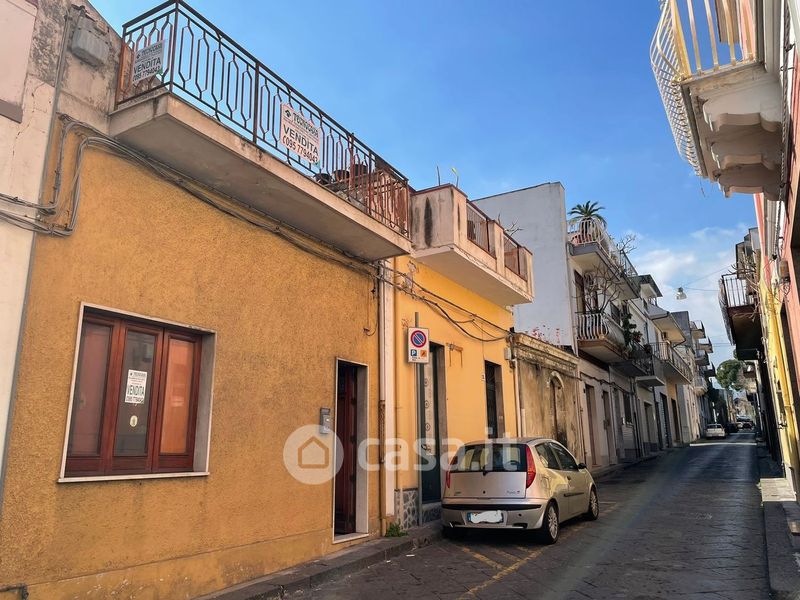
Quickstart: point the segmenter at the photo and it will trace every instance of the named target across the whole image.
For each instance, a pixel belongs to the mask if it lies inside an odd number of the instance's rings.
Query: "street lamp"
[[[684,291],[683,287],[678,287],[677,290],[676,299],[679,300],[684,300],[688,297]]]

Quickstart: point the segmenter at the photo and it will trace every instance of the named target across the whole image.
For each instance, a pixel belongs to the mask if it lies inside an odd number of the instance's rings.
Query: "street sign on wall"
[[[408,332],[408,363],[428,363],[430,354],[429,351],[429,340],[428,329],[416,327],[409,327]]]

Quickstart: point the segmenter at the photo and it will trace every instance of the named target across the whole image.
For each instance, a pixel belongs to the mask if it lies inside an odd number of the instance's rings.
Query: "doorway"
[[[446,426],[441,407],[442,399],[446,397],[444,391],[444,346],[430,343],[430,363],[418,365],[418,406],[421,472],[420,480],[421,490],[421,500],[422,504],[440,502],[442,493],[442,467],[441,463],[443,430]]]
[[[681,425],[678,410],[677,403],[675,399],[671,399],[674,421],[674,438],[676,443],[681,443],[682,439],[681,430]]]
[[[596,445],[594,426],[595,414],[594,399],[594,387],[585,383],[585,395],[587,408],[588,422],[588,428],[589,434],[592,465],[595,466],[599,465],[597,454]]]
[[[500,386],[500,367],[492,362],[485,361],[484,377],[485,381],[487,422],[487,438],[494,439],[500,437],[503,426],[502,401],[502,396]]]
[[[607,440],[608,450],[609,464],[616,464],[617,460],[616,451],[616,446],[614,433],[612,425],[612,408],[608,391],[603,390],[602,393],[602,398],[605,417],[603,422]]]
[[[367,465],[358,465],[358,446],[368,435],[368,366],[336,359],[335,433],[341,445],[337,445],[335,460],[337,464],[341,464],[334,478],[333,503],[333,518],[334,537],[365,533],[368,531],[368,479],[366,470]]]

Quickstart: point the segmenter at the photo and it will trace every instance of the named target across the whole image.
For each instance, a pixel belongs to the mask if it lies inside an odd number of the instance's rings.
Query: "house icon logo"
[[[316,485],[332,481],[343,460],[343,448],[337,436],[332,433],[324,434],[319,433],[319,425],[304,425],[297,429],[288,436],[283,449],[283,457],[285,468],[293,478],[305,484]]]
[[[330,457],[330,453],[328,447],[315,435],[309,439],[298,448],[297,464],[304,469],[324,469],[329,467]]]

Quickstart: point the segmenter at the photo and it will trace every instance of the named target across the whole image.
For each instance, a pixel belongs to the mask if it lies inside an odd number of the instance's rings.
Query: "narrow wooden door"
[[[342,464],[336,475],[334,485],[334,534],[346,534],[355,532],[356,504],[357,432],[357,366],[339,363],[338,370],[338,382],[336,412],[336,432],[342,447]]]
[[[491,439],[499,437],[498,426],[497,394],[496,371],[496,365],[489,362],[485,362],[485,382],[487,415],[487,437]]]

